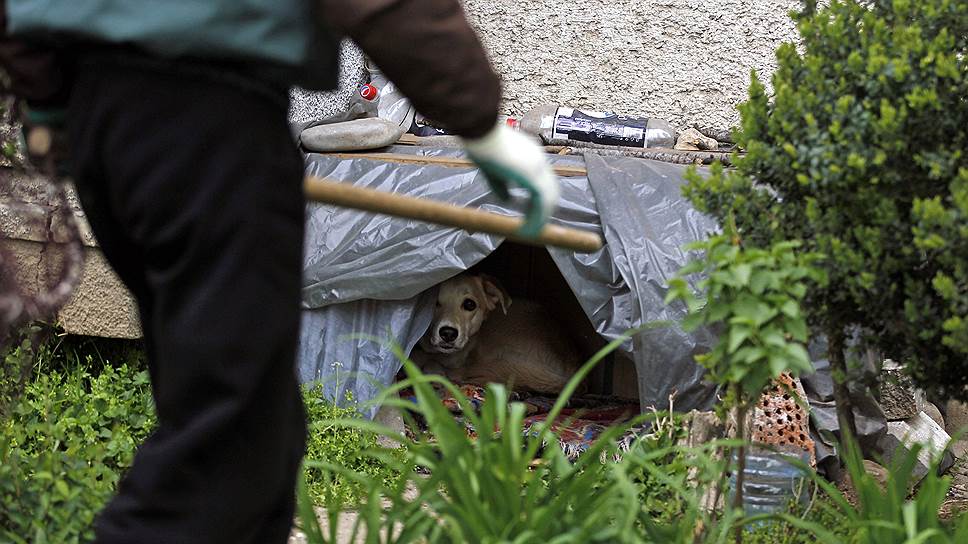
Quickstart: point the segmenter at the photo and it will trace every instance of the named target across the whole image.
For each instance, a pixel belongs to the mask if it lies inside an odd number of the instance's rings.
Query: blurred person
[[[349,36],[409,98],[417,110],[463,138],[469,155],[480,167],[495,192],[506,198],[509,185],[524,186],[532,196],[525,235],[535,235],[556,204],[559,187],[539,147],[497,122],[501,85],[457,0],[144,0],[0,0],[0,57],[12,92],[22,100],[21,116],[33,159],[71,176],[102,252],[137,299],[159,424],[155,433],[141,446],[117,493],[95,523],[96,543],[281,543],[287,540],[293,516],[295,479],[304,452],[305,422],[294,365],[299,323],[304,208],[302,157],[292,141],[288,124],[289,86],[321,90],[336,88],[339,38]]]

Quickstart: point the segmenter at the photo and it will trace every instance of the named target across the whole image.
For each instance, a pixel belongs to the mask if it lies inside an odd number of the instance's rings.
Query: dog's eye
[[[470,299],[465,299],[463,302],[462,306],[464,310],[469,311],[473,311],[477,308],[477,304],[474,300]]]

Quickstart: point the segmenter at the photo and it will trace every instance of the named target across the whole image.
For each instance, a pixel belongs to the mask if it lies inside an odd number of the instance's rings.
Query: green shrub
[[[944,502],[951,482],[951,478],[938,476],[939,455],[926,476],[920,483],[912,476],[922,446],[916,445],[909,450],[899,449],[888,469],[889,478],[885,486],[867,472],[859,448],[853,440],[843,443],[842,453],[857,499],[855,505],[848,501],[835,486],[818,476],[813,479],[823,489],[828,511],[836,515],[841,527],[849,528],[846,533],[838,534],[817,520],[805,520],[788,513],[780,516],[786,523],[814,533],[821,542],[832,544],[960,544],[968,541],[968,515],[963,515],[949,523],[939,520],[939,510]]]
[[[21,389],[6,388],[0,401],[0,413],[4,414],[0,427],[0,501],[5,506],[0,512],[0,540],[18,543],[62,543],[87,542],[93,539],[92,524],[97,513],[112,495],[123,472],[131,464],[136,447],[148,436],[155,423],[148,376],[145,371],[125,365],[116,368],[106,364],[96,376],[86,369],[95,364],[90,356],[68,369],[49,371],[41,366],[51,356],[46,347],[38,354],[31,353],[27,342],[4,357],[4,376],[27,376]]]
[[[333,421],[359,417],[351,397],[347,407],[340,407],[324,398],[322,385],[303,386],[303,400],[306,411],[308,428],[306,459],[312,461],[323,461],[349,468],[356,473],[386,484],[398,477],[399,473],[395,468],[365,453],[378,448],[376,435],[372,431],[335,425]],[[349,504],[358,502],[368,494],[368,489],[360,482],[337,475],[331,478],[325,477],[322,471],[307,464],[305,468],[305,478],[309,493],[314,503],[321,504],[336,501]],[[402,457],[402,452],[386,451],[392,457]]]
[[[690,245],[687,249],[702,250],[702,258],[687,265],[670,281],[666,302],[678,300],[685,302],[688,313],[681,326],[689,332],[703,325],[719,330],[720,337],[711,351],[696,356],[696,361],[708,370],[706,378],[726,389],[724,407],[732,409],[738,438],[746,440],[745,422],[749,407],[759,399],[768,383],[786,372],[796,377],[813,369],[805,344],[809,338],[806,321],[799,304],[808,291],[808,284],[823,279],[821,273],[811,265],[819,256],[811,254],[796,255],[795,250],[800,244],[796,242],[779,242],[766,249],[743,247],[730,218],[725,233]],[[744,442],[736,447],[736,479],[733,508],[744,509],[743,493],[746,461]],[[697,273],[704,274],[697,284],[701,293],[698,297],[684,278]],[[736,542],[742,541],[742,528],[737,528]]]
[[[575,463],[566,459],[548,422],[525,436],[524,429],[525,406],[509,402],[505,387],[494,384],[488,386],[486,401],[477,409],[451,384],[439,376],[423,376],[410,361],[404,362],[409,378],[386,392],[385,404],[416,411],[425,422],[429,433],[408,444],[402,461],[376,449],[367,454],[398,469],[400,477],[387,482],[333,462],[307,461],[306,465],[319,470],[325,482],[337,477],[360,482],[369,493],[361,505],[342,503],[338,497],[325,503],[330,529],[326,535],[314,520],[313,503],[305,482],[300,489],[300,525],[312,544],[353,541],[365,533],[367,542],[494,543],[498,542],[543,543],[627,542],[632,543],[722,543],[731,540],[730,529],[744,522],[733,509],[718,517],[702,507],[701,498],[712,482],[721,482],[726,472],[722,461],[715,454],[723,444],[713,443],[690,449],[673,444],[680,435],[668,426],[635,444],[618,460],[617,440],[626,429],[618,427],[607,430]],[[569,383],[546,419],[553,422],[580,381],[607,352],[624,342],[622,337],[596,355]],[[441,383],[460,404],[462,417],[479,431],[476,439],[468,436],[466,429],[440,401],[429,382]],[[334,426],[376,432],[401,442],[407,439],[368,421],[354,418],[331,422]],[[336,534],[342,511],[360,508],[351,534]],[[412,385],[417,397],[416,405],[393,397],[396,390]]]
[[[867,2],[833,0],[828,7],[797,16],[800,44],[785,44],[777,50],[778,68],[772,79],[774,94],[771,98],[754,73],[748,101],[740,107],[742,125],[737,140],[748,155],[736,158],[734,171],[715,166],[706,180],[694,172],[684,192],[698,208],[724,221],[733,214],[744,242],[766,248],[775,241],[803,240],[803,250],[825,255],[822,265],[831,280],[825,288],[812,290],[807,300],[811,322],[829,338],[831,360],[839,382],[848,370],[843,354],[847,329],[863,327],[870,342],[895,359],[910,361],[909,370],[918,383],[945,396],[968,398],[968,325],[964,320],[968,307],[968,113],[968,3],[961,0],[874,0]],[[842,383],[835,391],[839,408],[849,409],[849,395]],[[854,427],[845,410],[845,425]]]

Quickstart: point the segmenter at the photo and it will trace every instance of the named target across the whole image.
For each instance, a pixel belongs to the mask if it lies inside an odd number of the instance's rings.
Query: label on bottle
[[[553,135],[554,140],[572,140],[604,145],[609,145],[633,147],[647,147],[649,138],[648,119],[629,117],[606,112],[585,111],[567,107],[559,107],[554,118]]]

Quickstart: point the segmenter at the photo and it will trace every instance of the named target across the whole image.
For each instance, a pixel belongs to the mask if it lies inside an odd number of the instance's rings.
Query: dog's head
[[[505,314],[511,303],[511,299],[495,278],[484,275],[474,276],[462,274],[440,284],[433,322],[425,335],[421,338],[420,345],[425,351],[448,354],[460,351],[480,329],[488,314],[499,306]]]

